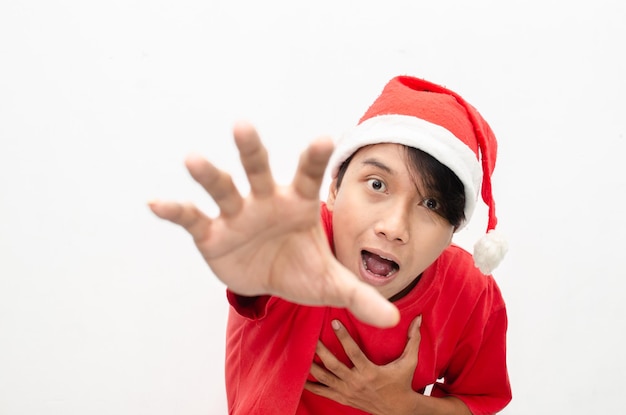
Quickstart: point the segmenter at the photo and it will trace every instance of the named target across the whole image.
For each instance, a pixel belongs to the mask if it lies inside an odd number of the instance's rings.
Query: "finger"
[[[293,187],[300,195],[307,199],[315,199],[319,198],[319,194],[325,171],[328,161],[333,150],[333,142],[328,138],[321,138],[314,142],[301,154],[297,171],[293,181]]]
[[[263,197],[271,195],[274,191],[275,183],[271,173],[267,151],[260,139],[256,130],[250,125],[246,123],[237,123],[234,128],[234,138],[240,154],[240,158],[250,184],[252,194],[258,197]]]
[[[337,287],[338,305],[346,307],[360,320],[375,327],[386,328],[395,326],[400,321],[400,315],[398,309],[390,302],[386,299],[373,287],[362,282],[344,267],[339,265],[334,271],[338,278]]]
[[[317,382],[327,386],[332,387],[337,383],[338,379],[335,375],[314,363],[313,363],[310,370],[310,374],[317,380]]]
[[[209,228],[211,223],[211,219],[205,215],[193,204],[182,204],[174,202],[163,202],[155,200],[148,203],[150,208],[154,214],[162,219],[167,220],[184,228],[191,234],[195,241],[200,241],[207,237]]]
[[[203,158],[198,156],[190,156],[185,161],[186,167],[196,182],[198,182],[211,196],[218,206],[222,215],[226,217],[233,216],[239,212],[243,205],[243,200],[232,180],[230,175],[220,170]]]
[[[416,365],[417,363],[418,356],[420,341],[421,343],[421,335],[420,330],[422,319],[422,315],[419,315],[414,319],[409,327],[408,334],[408,340],[402,355],[401,358],[415,360]]]
[[[337,402],[340,402],[341,396],[335,391],[329,387],[323,385],[315,382],[307,381],[305,384],[304,389],[312,393],[326,398],[331,399]]]
[[[332,320],[331,324],[334,331],[348,357],[355,367],[359,368],[371,363],[354,340],[352,338],[347,330],[339,320]]]
[[[326,370],[335,376],[340,379],[345,379],[348,374],[349,374],[350,370],[347,366],[337,359],[333,353],[329,351],[321,341],[318,341],[316,349],[316,354],[321,360]],[[329,386],[331,386],[329,378],[323,383]],[[313,370],[314,366],[313,364],[312,368]],[[329,376],[325,376],[326,379]]]

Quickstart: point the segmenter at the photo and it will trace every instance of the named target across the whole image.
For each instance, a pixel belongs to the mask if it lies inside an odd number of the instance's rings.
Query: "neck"
[[[400,291],[388,299],[391,303],[397,301],[407,295],[417,284],[421,278],[422,274],[420,274],[410,283],[404,288]]]

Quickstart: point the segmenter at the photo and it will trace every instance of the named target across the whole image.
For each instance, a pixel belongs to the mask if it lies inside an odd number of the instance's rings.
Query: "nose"
[[[380,213],[380,219],[376,222],[375,231],[378,236],[383,237],[392,242],[395,241],[402,243],[408,243],[410,236],[410,225],[409,220],[410,216],[407,208],[403,206],[392,206]]]

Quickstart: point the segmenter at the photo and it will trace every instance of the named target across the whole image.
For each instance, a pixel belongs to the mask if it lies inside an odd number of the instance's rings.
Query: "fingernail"
[[[422,319],[422,315],[419,315],[417,318],[417,326],[420,327],[421,327]]]
[[[337,320],[332,320],[331,325],[334,330],[339,330],[341,327],[341,323]]]

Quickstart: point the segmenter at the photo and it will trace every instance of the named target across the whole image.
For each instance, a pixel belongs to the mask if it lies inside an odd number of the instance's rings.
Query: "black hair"
[[[459,227],[465,219],[464,209],[465,207],[465,197],[464,186],[458,177],[446,166],[429,154],[419,149],[408,146],[403,146],[406,150],[411,169],[421,181],[423,187],[428,196],[436,199],[439,203],[439,207],[436,211],[439,215],[446,219],[455,229]],[[356,153],[356,151],[340,165],[337,176],[336,187],[338,190],[349,164]]]

